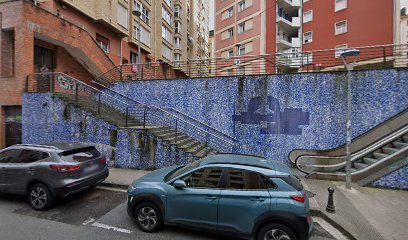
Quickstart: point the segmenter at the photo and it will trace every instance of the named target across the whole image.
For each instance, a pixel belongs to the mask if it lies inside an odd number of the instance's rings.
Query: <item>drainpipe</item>
[[[122,57],[123,59],[122,50],[122,36],[120,39],[120,61],[119,65],[122,65],[123,60]]]

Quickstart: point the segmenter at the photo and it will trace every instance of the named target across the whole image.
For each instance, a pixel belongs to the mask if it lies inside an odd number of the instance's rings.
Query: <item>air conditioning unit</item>
[[[238,60],[235,60],[235,65],[240,65],[241,64],[241,60],[240,59],[236,59]]]

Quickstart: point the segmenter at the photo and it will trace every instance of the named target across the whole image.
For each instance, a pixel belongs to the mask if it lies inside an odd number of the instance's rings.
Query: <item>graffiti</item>
[[[248,105],[247,112],[243,112],[239,115],[233,115],[231,119],[235,122],[241,122],[241,124],[255,124],[260,125],[260,134],[273,134],[296,135],[302,135],[302,129],[299,127],[302,125],[309,125],[309,112],[305,112],[300,108],[285,108],[281,111],[279,102],[275,97],[268,96],[266,105],[268,113],[264,114],[259,113],[263,107],[262,104],[261,97],[255,97],[251,99]]]
[[[86,85],[80,82],[65,75],[60,74],[60,75],[57,76],[57,81],[61,88],[68,91],[75,91],[76,89],[77,86],[78,88],[78,90],[83,92],[92,93],[91,88]]]

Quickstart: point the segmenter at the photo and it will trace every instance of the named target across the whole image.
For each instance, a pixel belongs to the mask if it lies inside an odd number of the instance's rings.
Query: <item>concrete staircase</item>
[[[126,117],[126,113],[108,105],[105,103],[100,103],[91,96],[77,96],[65,93],[54,93],[54,95],[62,99],[69,105],[77,107],[90,113],[96,117],[103,120],[108,123],[121,128],[138,129],[145,130],[171,145],[175,145],[177,149],[179,149],[185,152],[190,153],[195,157],[201,158],[208,155],[217,154],[216,150],[209,147],[204,143],[200,142],[189,136],[166,126],[154,126],[144,125],[142,121],[129,114]]]

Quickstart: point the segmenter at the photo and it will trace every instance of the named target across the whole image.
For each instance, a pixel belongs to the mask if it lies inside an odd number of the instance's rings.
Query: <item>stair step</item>
[[[168,138],[175,135],[176,131],[175,133],[175,130],[170,130],[168,131],[156,133],[154,133],[157,137],[164,138]]]
[[[200,142],[196,141],[192,143],[184,146],[180,146],[180,148],[185,149],[186,149],[186,153],[188,150],[191,154],[193,152],[192,149],[194,149],[201,144]]]
[[[154,133],[155,133],[167,130],[172,130],[170,128],[166,127],[155,127],[157,128],[153,128],[149,130],[149,132]]]
[[[186,152],[191,153],[193,153],[193,155],[198,152],[205,148],[206,146],[206,144],[200,143],[198,145],[193,148],[190,148],[186,150]]]
[[[374,158],[379,159],[380,159],[384,158],[388,156],[387,154],[383,153],[374,152],[373,154]]]
[[[383,147],[382,149],[384,153],[388,154],[392,154],[399,151],[399,149],[388,147]]]
[[[213,150],[209,148],[204,148],[204,149],[194,154],[194,156],[201,158],[206,157],[208,154],[208,153],[212,151]]]
[[[377,159],[369,158],[363,158],[364,163],[368,164],[369,165],[376,163],[378,160]]]
[[[187,145],[193,143],[191,142],[195,142],[195,140],[190,137],[186,136],[188,137],[179,141],[178,140],[176,144],[178,148],[182,148],[180,147],[183,146],[187,144]]]
[[[401,149],[407,147],[408,147],[408,143],[401,142],[397,141],[393,142],[394,147],[397,148]]]
[[[171,135],[167,136],[169,137],[164,137],[162,138],[163,140],[171,142],[172,144],[177,141],[178,142],[179,142],[186,139],[186,138],[190,138],[188,136],[181,134],[180,133],[177,137],[173,134]]]
[[[355,162],[354,164],[353,162],[354,167],[359,170],[363,169],[369,166],[369,165],[362,163]]]

